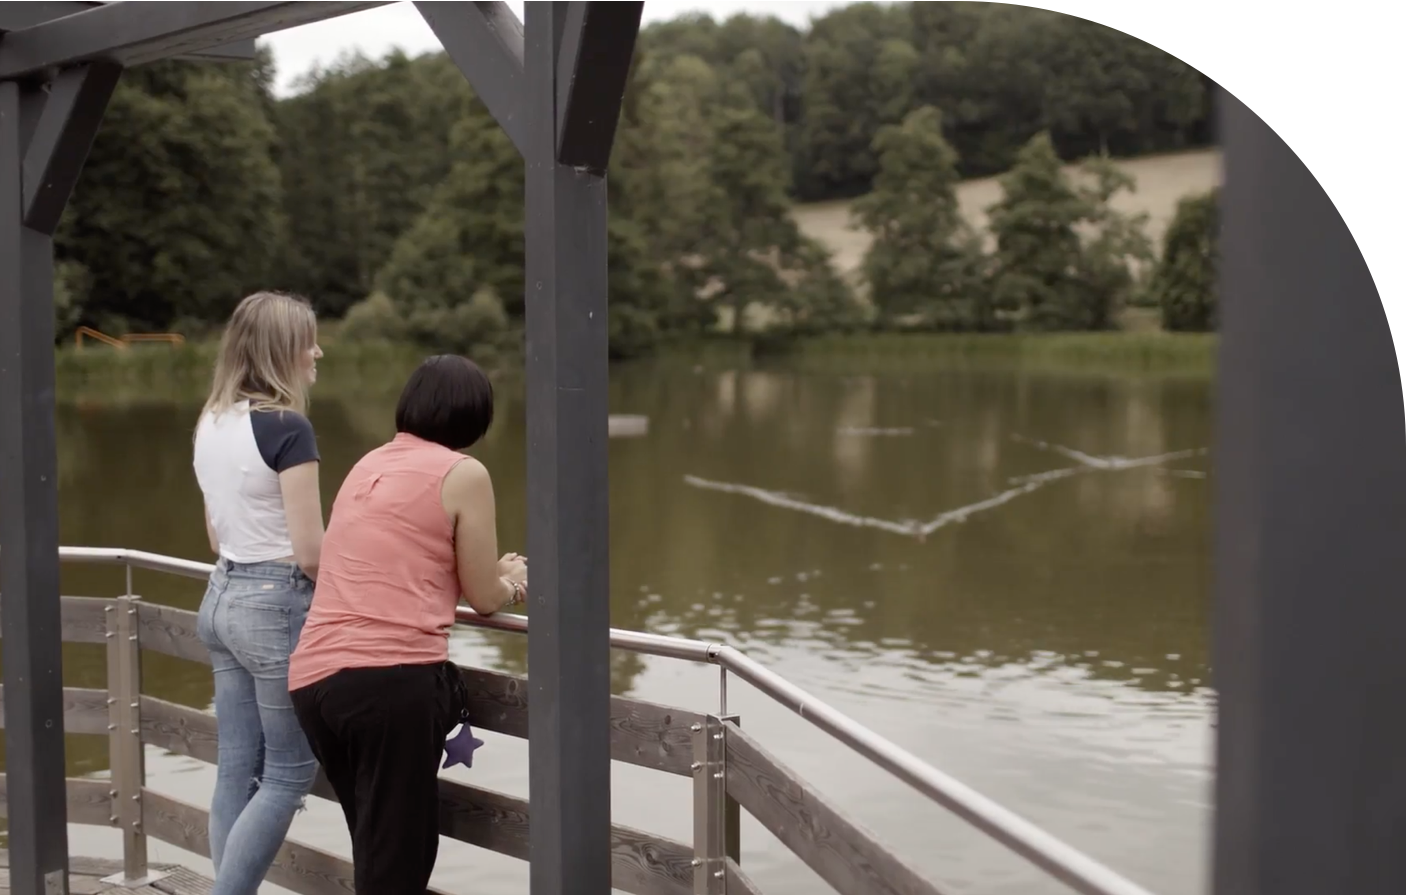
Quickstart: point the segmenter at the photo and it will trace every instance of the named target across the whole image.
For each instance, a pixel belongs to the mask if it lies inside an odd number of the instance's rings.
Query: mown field
[[[1187,195],[1208,190],[1222,181],[1221,151],[1213,149],[1178,154],[1144,157],[1119,163],[1136,181],[1136,192],[1119,194],[1112,203],[1116,209],[1125,212],[1143,212],[1149,214],[1148,233],[1158,247],[1179,200]],[[848,276],[856,271],[870,242],[866,232],[851,227],[849,200],[799,205],[793,214],[803,231],[831,249],[837,268]],[[1001,190],[996,177],[965,181],[957,190],[961,208],[976,228],[986,227],[986,209],[1001,198]],[[1068,166],[1068,171],[1074,172],[1076,166]]]

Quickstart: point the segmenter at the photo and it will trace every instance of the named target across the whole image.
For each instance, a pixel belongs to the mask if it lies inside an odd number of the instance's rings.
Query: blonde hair
[[[221,414],[239,401],[248,400],[253,410],[289,410],[306,413],[308,381],[304,374],[305,356],[316,345],[317,321],[310,303],[303,298],[279,292],[261,291],[246,297],[235,309],[223,334],[215,367],[211,391],[201,414]]]

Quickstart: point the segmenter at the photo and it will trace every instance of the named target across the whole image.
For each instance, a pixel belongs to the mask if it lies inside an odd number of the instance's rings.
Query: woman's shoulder
[[[471,456],[459,454],[458,458],[449,458],[451,465],[446,474],[447,481],[452,480],[468,483],[489,478],[489,473],[487,468],[481,461]]]
[[[256,445],[262,458],[271,469],[278,473],[303,464],[320,460],[316,437],[311,421],[304,414],[288,409],[259,409],[250,412],[249,418]]]
[[[454,463],[446,473],[443,481],[442,494],[446,504],[461,507],[470,502],[479,500],[492,486],[488,469],[477,458],[461,455],[461,459]]]

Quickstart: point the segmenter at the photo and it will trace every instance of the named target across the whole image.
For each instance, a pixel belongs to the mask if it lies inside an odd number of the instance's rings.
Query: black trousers
[[[453,664],[438,664],[345,669],[315,684],[293,691],[291,697],[298,720],[342,807],[352,836],[355,892],[359,894],[422,894],[427,889],[438,852],[438,772],[446,737],[459,721],[465,704],[462,680]]]

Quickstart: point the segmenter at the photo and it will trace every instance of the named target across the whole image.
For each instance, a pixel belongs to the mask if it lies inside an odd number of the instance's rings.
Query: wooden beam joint
[[[526,120],[524,98],[524,35],[523,24],[505,2],[442,3],[415,2],[415,6],[440,41],[446,52],[521,154],[526,155]]]
[[[109,62],[94,62],[63,71],[51,82],[33,133],[25,149],[22,173],[24,226],[48,235],[53,235],[77,180],[122,72],[122,66]]]
[[[644,4],[640,2],[567,2],[556,63],[556,158],[562,164],[586,169],[595,173],[605,173],[609,161]]]

